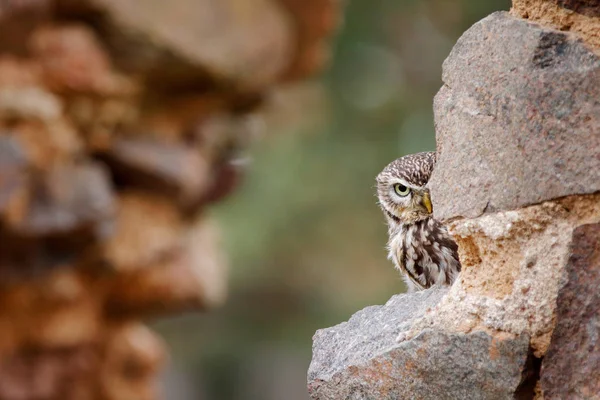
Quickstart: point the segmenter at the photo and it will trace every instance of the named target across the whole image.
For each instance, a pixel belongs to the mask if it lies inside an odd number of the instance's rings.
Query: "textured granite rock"
[[[458,41],[443,66],[443,86],[435,97],[434,106],[437,137],[438,162],[430,182],[435,216],[440,219],[459,217],[475,217],[485,213],[516,208],[572,194],[584,194],[600,191],[600,59],[574,35],[549,29],[499,12],[487,17],[470,28]]]
[[[429,328],[447,330],[465,333],[480,330],[502,331],[516,335],[526,335],[530,337],[530,345],[536,357],[542,357],[548,348],[555,321],[556,302],[566,262],[571,250],[570,245],[573,230],[581,225],[600,222],[600,194],[571,196],[516,210],[500,212],[473,219],[458,220],[448,225],[459,246],[459,254],[463,268],[459,279],[439,305],[414,324],[412,335]]]
[[[513,338],[509,335],[491,336],[484,332],[465,334],[426,330],[412,339],[398,342],[396,338],[410,328],[411,324],[429,308],[434,307],[447,291],[434,289],[418,293],[394,296],[385,306],[369,307],[357,313],[347,322],[334,327],[318,331],[314,337],[313,358],[309,371],[309,393],[313,399],[474,399],[513,399],[528,376],[528,336]]]
[[[594,47],[597,54],[600,54],[600,17],[600,3],[596,0],[513,0],[512,3],[511,13],[526,19],[530,21],[535,22],[564,31],[575,33],[587,43]]]
[[[558,294],[556,318],[557,322],[548,351],[542,363],[541,384],[545,399],[591,399],[600,397],[600,293],[598,289],[600,285],[600,223],[580,226],[573,233],[572,252],[566,267],[566,275],[567,281]]]
[[[459,244],[463,270],[459,279],[443,296],[427,292],[397,296],[383,307],[370,307],[358,313],[347,322],[332,328],[318,331],[314,338],[313,361],[309,370],[309,392],[314,399],[514,399],[532,399],[539,368],[539,360],[547,351],[556,318],[556,302],[566,261],[570,257],[572,232],[582,225],[600,222],[600,194],[571,196],[517,210],[500,212],[473,219],[455,221],[448,226]],[[593,315],[595,304],[588,302],[590,308],[579,307],[571,312],[585,316]],[[589,371],[593,374],[594,358],[588,358]],[[595,237],[590,235],[589,242],[595,244]]]

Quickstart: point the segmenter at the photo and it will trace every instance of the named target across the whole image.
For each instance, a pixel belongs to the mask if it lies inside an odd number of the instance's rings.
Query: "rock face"
[[[308,3],[279,0],[199,0],[156,1],[136,0],[9,0],[0,3],[0,399],[13,400],[150,400],[158,398],[157,377],[167,356],[162,341],[140,320],[166,314],[209,309],[223,303],[227,294],[227,265],[220,246],[218,226],[202,215],[207,206],[229,194],[240,180],[242,170],[235,161],[255,133],[249,121],[264,113],[266,92],[287,87],[323,67],[340,8],[335,0],[313,0]]]
[[[553,333],[550,346],[542,364],[541,385],[546,399],[591,398],[600,395],[600,296],[598,289],[600,282],[600,224],[582,225],[573,232],[572,252],[566,267],[567,282],[559,291],[557,303],[557,323]]]
[[[438,163],[431,180],[432,194],[436,218],[475,217],[487,212],[513,209],[572,194],[593,193],[600,190],[600,176],[589,171],[600,171],[600,161],[597,151],[600,146],[600,58],[575,35],[553,30],[515,18],[504,12],[498,12],[477,23],[461,37],[444,63],[443,85],[434,102],[437,136]],[[460,195],[462,201],[456,201],[455,195]]]
[[[415,333],[420,329],[438,327],[454,331],[469,332],[475,330],[496,330],[513,334],[526,334],[531,337],[530,344],[535,356],[540,357],[547,351],[554,325],[556,301],[561,284],[565,265],[570,253],[573,230],[582,225],[600,221],[600,195],[575,196],[556,201],[551,201],[517,210],[486,215],[477,219],[459,220],[448,225],[459,246],[459,255],[463,268],[460,279],[438,306],[436,312],[425,315],[423,319],[415,324]]]
[[[419,399],[513,399],[523,379],[527,377],[528,338],[523,336],[515,339],[508,336],[491,336],[484,332],[465,334],[425,330],[412,339],[398,342],[396,338],[409,330],[413,322],[429,308],[435,306],[446,291],[433,289],[425,292],[395,296],[384,306],[367,308],[357,313],[347,322],[334,327],[318,331],[314,338],[314,355],[309,371],[309,393],[314,399],[414,399],[417,394]],[[474,393],[473,388],[482,388]]]
[[[586,42],[589,43],[596,53],[600,55],[600,22],[597,1],[591,0],[513,0],[512,14],[562,31],[567,31],[574,32]]]
[[[400,297],[382,308],[368,308],[338,327],[319,331],[315,337],[313,362],[309,374],[309,390],[314,399],[385,399],[390,398],[457,399],[600,399],[600,370],[598,277],[600,270],[600,64],[597,31],[590,28],[600,26],[600,3],[577,1],[515,0],[512,13],[495,13],[477,23],[462,36],[443,65],[443,86],[434,100],[438,159],[430,184],[435,217],[445,222],[458,244],[462,271],[456,283],[432,306],[427,295]],[[390,327],[384,324],[380,336],[371,333],[386,310]],[[407,312],[405,308],[421,310],[401,321],[393,318]],[[398,343],[392,343],[385,332],[400,332]],[[539,25],[512,15],[527,17],[548,25]]]
[[[447,291],[441,289],[411,294],[394,296],[386,305],[369,307],[355,314],[350,320],[335,327],[317,331],[314,337],[313,358],[309,371],[309,381],[329,381],[335,375],[352,365],[360,365],[369,361],[372,357],[386,352],[395,346],[397,338],[408,331],[415,319],[423,315],[427,309],[436,305]],[[311,382],[310,389],[314,391],[320,384],[313,386]]]
[[[59,12],[71,18],[81,19],[94,17],[98,30],[111,30],[107,42],[109,48],[122,68],[129,72],[139,73],[165,86],[178,86],[208,79],[228,80],[239,86],[250,88],[262,87],[275,81],[283,72],[289,63],[293,47],[293,27],[287,22],[288,17],[278,3],[268,0],[260,0],[250,8],[243,0],[205,0],[201,2],[190,0],[177,0],[168,4],[158,0],[142,2],[135,0],[118,1],[110,0],[59,0],[58,5]],[[265,59],[271,60],[267,65]]]

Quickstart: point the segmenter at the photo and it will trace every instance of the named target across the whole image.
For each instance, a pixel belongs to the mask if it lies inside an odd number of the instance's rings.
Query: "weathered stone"
[[[206,161],[197,150],[180,143],[163,142],[156,140],[129,138],[122,138],[115,141],[112,147],[106,155],[106,161],[111,167],[118,181],[125,184],[150,190],[159,193],[168,193],[170,197],[176,199],[181,205],[189,205],[198,201],[206,191],[210,183],[209,176],[210,170]]]
[[[223,303],[227,290],[227,267],[214,226],[201,218],[208,204],[227,194],[239,180],[238,157],[259,124],[250,119],[280,81],[311,72],[321,66],[335,11],[334,0],[295,1],[288,10],[277,0],[16,0],[0,0],[0,400],[155,400],[160,398],[158,373],[165,357],[164,345],[138,320],[166,313],[203,310]]]
[[[290,12],[293,16],[297,34],[297,40],[295,56],[286,73],[286,79],[295,79],[309,75],[322,68],[328,60],[330,55],[329,39],[339,23],[341,0],[279,0]]]
[[[313,358],[308,375],[310,396],[314,399],[443,399],[513,399],[526,373],[528,353],[528,338],[524,336],[516,338],[505,335],[491,336],[484,332],[461,334],[426,330],[416,337],[409,340],[397,342],[396,337],[411,328],[412,323],[429,308],[435,306],[447,291],[433,288],[427,291],[393,297],[385,306],[369,307],[357,313],[347,322],[334,327],[318,331],[314,337]]]
[[[512,3],[511,13],[526,19],[561,30],[575,33],[579,36],[587,43],[595,47],[595,51],[600,55],[600,11],[600,2],[593,0],[513,0]]]
[[[142,268],[166,260],[181,249],[182,245],[183,222],[176,207],[165,198],[137,192],[129,191],[121,194],[118,202],[114,232],[104,244],[104,259],[115,271],[124,272]]]
[[[430,183],[435,216],[443,220],[458,217],[475,217],[487,212],[511,209],[573,194],[593,193],[600,189],[600,59],[573,35],[548,29],[513,17],[506,13],[494,13],[473,26],[461,37],[444,63],[443,74],[444,85],[436,96],[434,104],[437,137],[438,161]]]
[[[78,270],[64,268],[47,274],[45,280],[25,281],[8,286],[3,278],[3,289],[0,293],[0,354],[8,352],[17,347],[26,346],[38,348],[72,348],[94,342],[101,332],[102,308],[97,298],[98,291],[93,281]],[[30,329],[33,324],[37,329]]]
[[[23,198],[23,194],[26,184],[26,175],[25,170],[26,164],[26,160],[22,150],[13,139],[6,137],[0,137],[0,219],[3,218],[5,213],[10,209],[18,208],[19,197]]]
[[[28,166],[33,170],[38,171],[47,171],[51,170],[58,164],[69,164],[83,149],[83,145],[81,139],[75,130],[63,118],[59,118],[50,122],[45,122],[33,120],[25,121],[15,124],[10,131],[11,136],[19,143],[27,157]]]
[[[112,190],[106,171],[98,164],[90,162],[81,164],[65,165],[57,165],[38,181],[33,183],[26,212],[20,218],[8,221],[8,228],[24,236],[41,236],[61,234],[89,228],[94,231],[98,225],[113,217],[114,211],[114,202]]]
[[[222,95],[209,95],[202,93],[192,93],[190,94],[156,99],[153,103],[145,105],[139,124],[138,135],[142,134],[146,136],[150,134],[157,139],[172,142],[189,142],[193,137],[193,131],[200,121],[204,121],[207,118],[212,118],[213,114],[222,114],[224,109],[227,107],[225,103],[226,97]]]
[[[496,213],[469,220],[458,220],[448,225],[459,246],[459,254],[463,268],[458,280],[438,306],[415,323],[409,336],[416,335],[423,329],[431,328],[464,333],[481,330],[501,331],[516,335],[528,335],[531,339],[530,345],[536,357],[542,357],[548,348],[555,321],[556,301],[566,261],[570,253],[570,245],[573,229],[583,224],[600,222],[600,194],[580,196],[573,196],[517,210]]]
[[[174,87],[205,86],[212,80],[226,80],[243,89],[259,88],[274,81],[284,70],[289,62],[293,48],[292,31],[285,13],[274,2],[267,0],[256,0],[249,4],[246,0],[177,0],[166,3],[161,0],[59,0],[58,11],[61,15],[82,18],[94,16],[96,25],[104,34],[107,44],[120,66],[127,71],[145,75],[154,87]]]
[[[97,398],[120,400],[130,399],[149,400],[157,399],[159,390],[156,380],[166,358],[164,342],[144,325],[135,323],[126,323],[112,329],[108,336],[107,344],[104,350],[106,354],[99,376],[100,388],[101,392]]]
[[[182,244],[182,248],[153,264],[143,266],[128,273],[122,273],[111,283],[108,298],[107,311],[113,315],[155,315],[197,309],[204,309],[223,304],[227,289],[227,270],[225,258],[219,247],[219,236],[214,225],[202,219],[189,229]]]
[[[59,99],[50,92],[35,86],[29,87],[9,87],[0,89],[0,117],[4,119],[36,119],[46,121],[58,118],[62,110],[62,105]]]
[[[33,54],[40,63],[43,77],[48,87],[59,92],[82,92],[113,96],[131,94],[135,88],[132,82],[112,70],[109,59],[91,29],[81,25],[43,27],[35,31],[30,40],[30,47]]]
[[[73,348],[33,349],[24,350],[7,355],[0,360],[0,398],[8,400],[37,399],[89,400],[97,398],[94,389],[94,367],[99,357],[92,344]]]
[[[571,246],[572,252],[566,266],[566,284],[560,289],[557,300],[556,323],[549,349],[542,363],[541,383],[545,399],[593,399],[600,395],[600,293],[598,289],[600,285],[600,223],[581,226],[574,230]]]
[[[22,59],[14,56],[4,55],[0,58],[0,87],[4,88],[27,87],[38,87],[42,81],[39,66],[31,60]]]
[[[52,14],[53,0],[5,0],[0,5],[0,36],[2,39],[0,42],[0,53],[12,53],[21,54],[26,52],[26,41],[22,39],[25,38],[38,26],[49,21]]]

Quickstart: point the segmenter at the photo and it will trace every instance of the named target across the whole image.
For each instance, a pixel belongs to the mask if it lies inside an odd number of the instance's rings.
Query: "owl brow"
[[[391,187],[393,188],[394,185],[399,184],[411,189],[417,189],[419,188],[410,183],[406,180],[402,178],[398,177],[396,177],[394,181],[391,182]]]

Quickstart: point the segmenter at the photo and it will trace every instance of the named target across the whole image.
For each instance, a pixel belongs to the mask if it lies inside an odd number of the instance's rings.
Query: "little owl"
[[[432,207],[429,191],[426,187],[436,160],[435,152],[423,152],[402,157],[389,164],[377,177],[377,192],[379,203],[387,221],[389,238],[388,245],[389,253],[388,257],[403,274],[409,291],[422,290],[435,285],[451,285],[459,274],[461,267],[457,252],[458,247],[444,226],[432,217]]]

